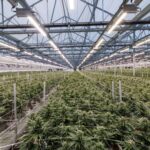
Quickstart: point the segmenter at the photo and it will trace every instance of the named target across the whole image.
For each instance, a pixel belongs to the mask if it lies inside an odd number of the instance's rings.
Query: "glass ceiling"
[[[104,45],[91,55],[83,64],[83,66],[94,62],[101,59],[106,56],[108,56],[112,53],[123,47],[127,45],[132,45],[136,41],[149,35],[149,29],[150,25],[147,23],[143,24],[138,21],[145,20],[150,20],[150,13],[145,13],[143,10],[144,15],[135,21],[132,25],[128,24],[124,24],[117,27],[116,31],[110,34],[104,32],[107,27],[111,22],[114,17],[119,10],[123,2],[126,2],[122,0],[26,0],[27,5],[31,8],[32,12],[35,16],[39,22],[39,23],[43,25],[46,31],[52,38],[55,43],[68,61],[72,64],[73,68],[78,67],[91,50],[98,38],[104,38]],[[0,3],[0,30],[0,35],[0,41],[12,44],[17,47],[21,47],[20,52],[13,52],[9,49],[1,48],[1,53],[4,54],[14,56],[25,59],[33,60],[38,62],[51,63],[44,60],[49,60],[58,64],[65,66],[70,67],[68,64],[58,51],[54,50],[52,46],[48,43],[49,39],[42,36],[26,17],[16,17],[16,8],[24,8],[27,6],[22,6],[20,2],[21,0],[17,3],[16,7],[12,8],[12,5],[6,0],[4,1]],[[150,11],[150,0],[143,0],[138,6],[140,10],[136,13],[128,14],[124,21],[133,22],[134,18],[140,14],[143,9],[144,11],[147,6]],[[22,51],[27,51],[33,54],[33,55],[26,55]],[[150,45],[145,45],[147,46],[140,48],[143,50],[148,49]],[[35,58],[34,55],[37,55],[43,57],[40,59]],[[69,5],[69,3],[73,4],[74,9],[72,10]],[[131,4],[130,0],[126,4]],[[133,40],[133,30],[135,36]],[[125,31],[124,29],[128,27]]]

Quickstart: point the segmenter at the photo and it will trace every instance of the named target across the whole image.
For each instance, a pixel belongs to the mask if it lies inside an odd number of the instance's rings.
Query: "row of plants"
[[[17,115],[18,119],[22,118],[26,113],[29,109],[33,109],[37,102],[40,102],[41,98],[43,95],[43,87],[44,81],[46,84],[46,92],[47,94],[50,90],[52,88],[57,85],[59,81],[63,78],[63,73],[40,73],[36,72],[38,73],[33,73],[27,80],[26,76],[27,75],[22,73],[22,74],[19,78],[15,77],[14,79],[9,80],[6,82],[4,82],[0,83],[0,131],[2,131],[8,127],[12,122],[14,119],[14,107],[13,103],[14,103],[13,84],[16,83],[17,107]]]
[[[109,74],[114,75],[120,75],[129,76],[133,76],[133,68],[125,68],[121,67],[123,68],[119,67],[121,68],[112,68],[101,70],[102,71]],[[139,77],[143,78],[150,79],[150,68],[135,68],[135,73],[134,77]]]
[[[22,80],[27,80],[31,78],[36,76],[37,77],[41,77],[41,76],[45,77],[43,76],[49,73],[45,71],[42,72],[8,72],[0,73],[0,82],[11,82],[12,81],[13,82],[17,80],[24,79]],[[52,71],[51,74],[53,73]]]
[[[85,71],[85,75],[86,74],[94,79],[96,83],[101,83],[105,88],[111,92],[112,88],[112,81],[114,82],[115,86],[115,91],[116,99],[118,99],[119,93],[119,86],[118,82],[120,81],[122,82],[122,86],[123,100],[125,101],[126,99],[139,100],[143,101],[148,105],[150,105],[149,103],[150,97],[150,92],[149,90],[150,86],[150,82],[149,80],[145,80],[138,78],[134,77],[122,76],[115,76],[105,73],[94,72],[86,73]]]
[[[19,149],[24,150],[104,150],[109,149],[116,150],[120,149],[129,150],[149,150],[150,146],[150,112],[149,110],[150,106],[145,106],[145,101],[141,100],[134,100],[129,98],[121,102],[112,100],[111,94],[109,90],[106,93],[105,82],[104,80],[103,83],[104,85],[95,82],[96,77],[92,76],[95,80],[91,80],[88,78],[77,72],[74,72],[68,77],[60,83],[58,88],[56,92],[52,94],[49,98],[49,104],[45,107],[37,114],[32,115],[28,123],[27,132],[19,139],[21,142]],[[105,80],[111,80],[107,76]]]

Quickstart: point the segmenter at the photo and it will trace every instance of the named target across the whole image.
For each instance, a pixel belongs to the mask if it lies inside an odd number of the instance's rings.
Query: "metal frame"
[[[71,12],[69,10],[66,0],[55,0],[50,15],[48,9],[48,0],[38,0],[29,6],[26,0],[17,0],[20,5],[16,6],[26,8],[30,10],[34,10],[34,16],[39,22],[48,35],[49,38],[54,40],[61,50],[67,60],[72,64],[74,69],[76,69],[86,56],[90,53],[91,47],[93,47],[98,39],[99,39],[103,36],[109,39],[101,48],[101,49],[91,56],[81,67],[82,68],[89,65],[95,65],[97,61],[109,56],[123,47],[128,46],[132,48],[133,43],[138,40],[150,34],[150,15],[148,16],[150,9],[150,3],[144,8],[131,20],[122,22],[120,26],[115,29],[117,33],[112,37],[108,37],[104,34],[107,28],[120,11],[122,5],[126,3],[130,3],[130,0],[123,0],[115,14],[112,13],[105,9],[104,8],[104,0],[93,0],[93,4],[85,0],[78,0],[83,6],[77,19],[72,18]],[[0,25],[0,40],[15,45],[21,49],[21,51],[16,53],[12,52],[8,49],[1,48],[0,53],[9,55],[21,58],[32,60],[37,62],[48,63],[54,65],[63,66],[70,67],[60,56],[57,52],[55,52],[45,39],[41,38],[37,30],[33,28],[33,26],[28,23],[29,22],[21,24],[15,13],[11,16],[7,17],[5,13],[6,5],[8,2],[1,0]],[[47,18],[47,22],[42,20],[42,18],[36,9],[36,5],[43,5],[43,3],[47,3],[47,16],[44,18]],[[32,52],[33,54],[41,56],[43,59],[38,59],[33,56],[24,55],[24,51]],[[58,5],[60,5],[62,10],[62,16],[55,17]],[[82,19],[87,11],[90,15],[90,17],[84,21]],[[101,13],[102,18],[98,20],[97,17],[97,12]],[[149,45],[143,47],[142,51],[147,51]],[[106,15],[109,16],[111,21],[106,20]],[[111,58],[107,60],[112,63],[115,58],[111,59]],[[45,61],[44,58],[52,61],[50,62]],[[123,58],[129,53],[125,53],[122,57]],[[11,8],[9,5],[10,10],[7,10],[11,12]],[[116,57],[120,57],[119,53]],[[145,53],[146,56],[150,53]],[[138,52],[138,49],[134,50]],[[105,59],[105,63],[108,61]],[[92,35],[93,38],[89,37]],[[12,9],[15,11],[15,8]],[[34,42],[31,40],[34,39]]]

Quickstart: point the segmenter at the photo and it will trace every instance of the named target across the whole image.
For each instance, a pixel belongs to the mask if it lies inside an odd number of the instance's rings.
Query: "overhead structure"
[[[0,6],[1,7],[0,11],[0,55],[4,56],[12,56],[20,59],[31,60],[35,62],[73,69],[85,69],[99,64],[104,65],[117,64],[125,62],[131,62],[133,55],[138,59],[135,60],[145,59],[143,60],[148,61],[150,52],[150,4],[149,0],[123,0],[119,1],[115,0],[94,0],[90,1],[86,0],[56,0],[52,1],[42,0],[29,0],[31,1],[23,0],[7,0],[5,1],[1,1]]]

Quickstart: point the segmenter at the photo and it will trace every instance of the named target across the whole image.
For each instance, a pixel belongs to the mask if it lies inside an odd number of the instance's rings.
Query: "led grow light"
[[[91,57],[91,54],[92,56],[95,52],[96,54],[96,49],[98,49],[100,45],[104,42],[104,39],[103,38],[99,40],[96,45],[90,52],[91,53],[86,54],[88,55],[86,56],[78,67],[79,68],[85,61]]]
[[[140,46],[150,42],[150,38],[143,40],[135,44],[134,48],[136,48]]]
[[[114,53],[109,56],[111,58],[117,55],[117,53]]]
[[[75,0],[68,0],[68,3],[70,10],[74,10],[75,8]]]
[[[121,15],[120,16],[117,20],[111,27],[108,31],[108,35],[109,34],[113,31],[114,31],[114,30],[122,21],[127,15],[127,12],[123,12],[125,13],[121,13],[123,14]]]
[[[94,49],[98,49],[100,45],[104,42],[104,39],[100,39],[97,43],[95,47],[94,48]]]
[[[129,48],[124,48],[119,51],[121,52],[125,52],[129,51]]]
[[[32,53],[25,51],[24,50],[24,54],[30,55],[31,57]]]
[[[16,47],[11,45],[1,42],[0,41],[0,46],[11,49],[15,51],[21,51]]]
[[[58,50],[58,48],[55,43],[51,40],[49,41],[50,45],[55,49],[53,50]]]
[[[32,16],[29,16],[27,17],[29,20],[38,31],[45,37],[47,36],[47,35],[43,29],[42,29],[38,23]]]
[[[135,54],[135,57],[138,56],[146,54],[144,52],[140,52],[140,53]]]
[[[35,55],[34,56],[34,57],[39,59],[43,59],[41,56]]]

